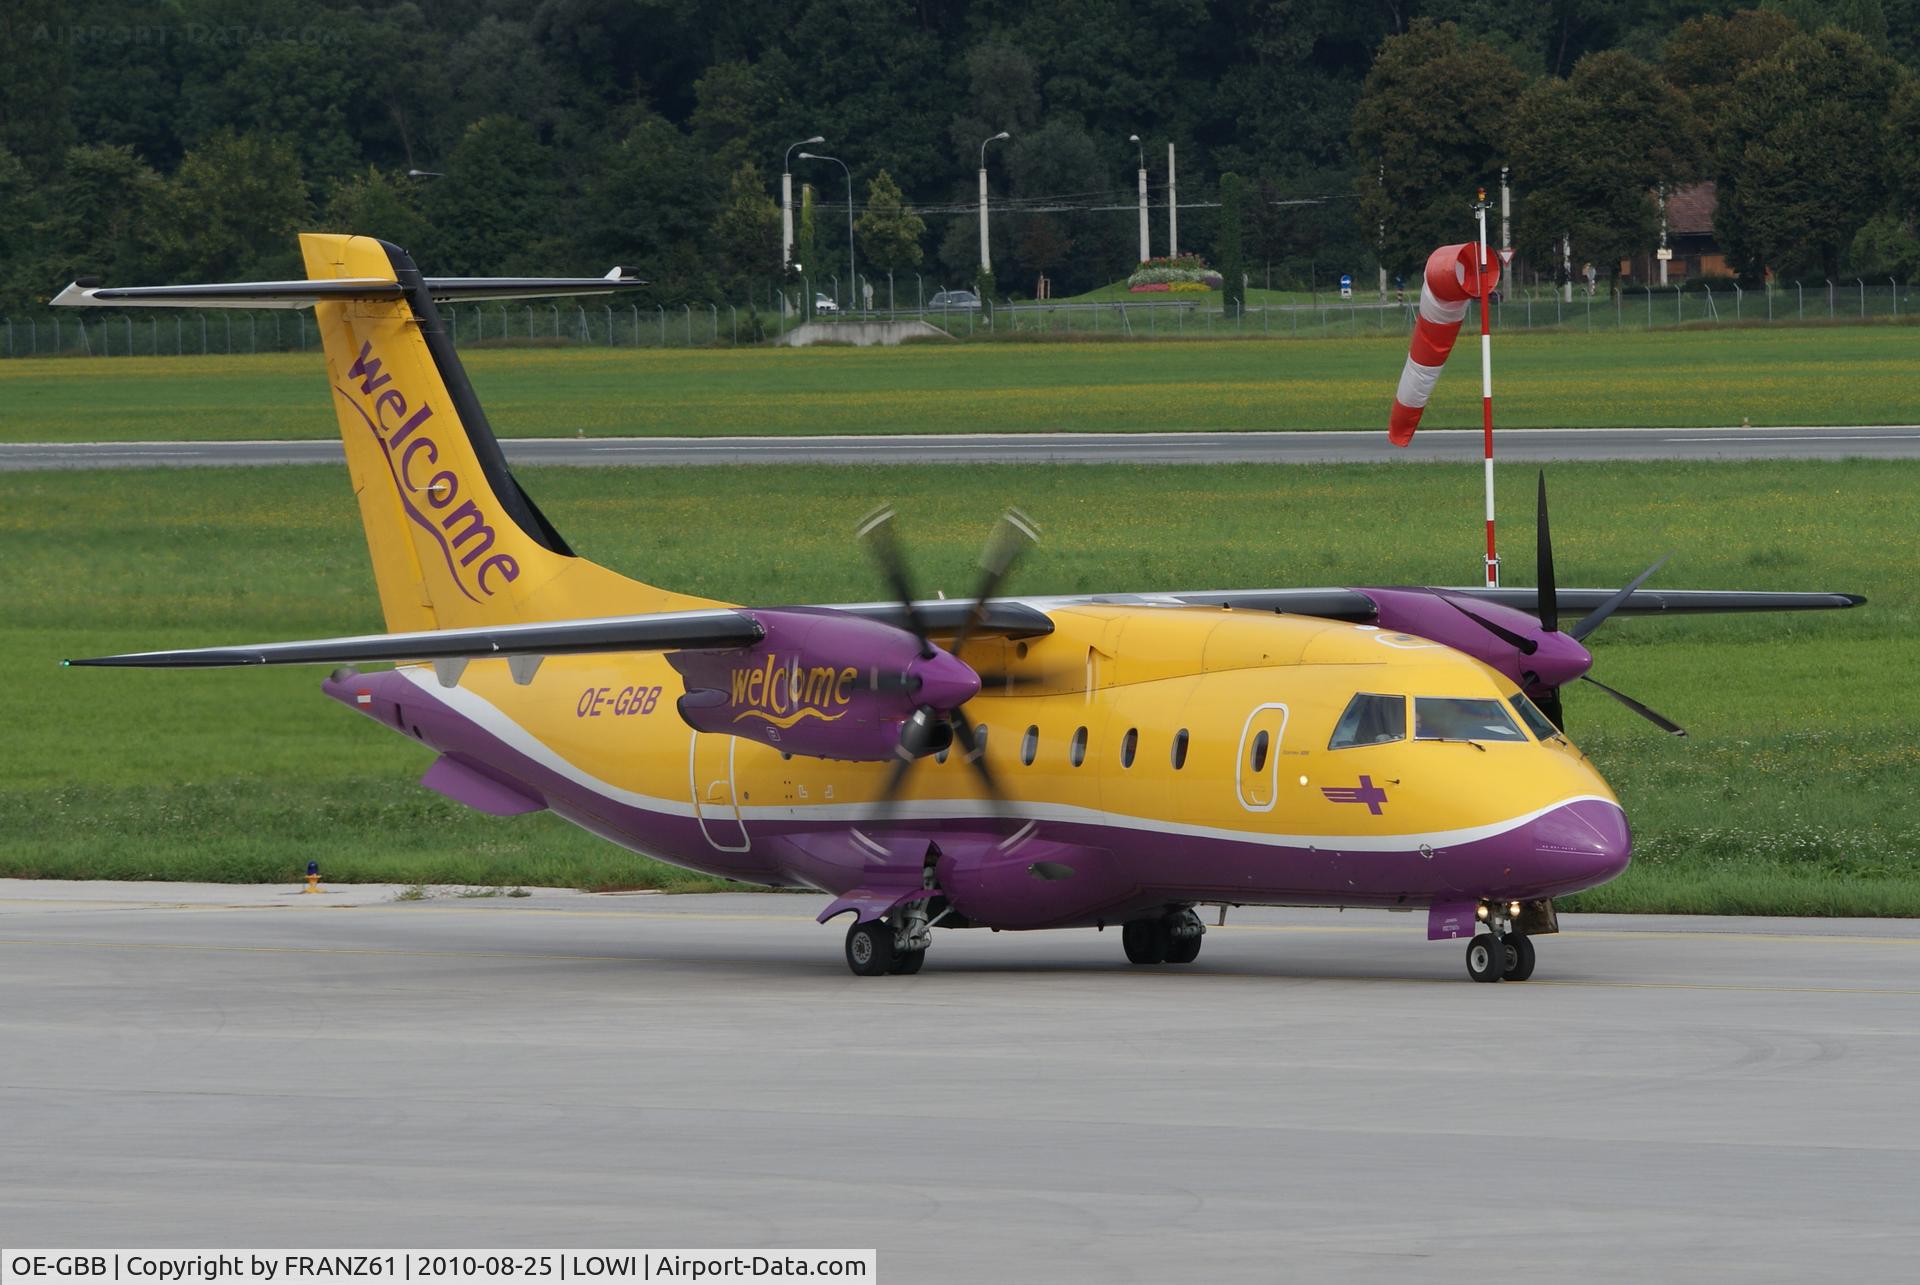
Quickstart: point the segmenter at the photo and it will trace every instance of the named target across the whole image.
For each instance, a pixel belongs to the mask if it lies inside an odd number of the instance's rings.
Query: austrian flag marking
[[[371,705],[373,697],[371,691],[366,689],[356,690],[355,699],[356,704],[362,706],[367,706]]]
[[[1370,775],[1360,775],[1357,786],[1335,787],[1322,787],[1322,793],[1329,802],[1364,804],[1372,815],[1383,815],[1382,805],[1387,801],[1388,795],[1384,789],[1373,784]]]

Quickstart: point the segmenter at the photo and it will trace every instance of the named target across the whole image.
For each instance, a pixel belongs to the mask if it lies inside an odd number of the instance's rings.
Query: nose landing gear
[[[1537,954],[1529,935],[1517,926],[1512,911],[1518,907],[1518,902],[1509,907],[1495,904],[1483,904],[1480,917],[1490,930],[1474,936],[1467,947],[1466,959],[1469,975],[1475,982],[1526,981],[1533,975]]]

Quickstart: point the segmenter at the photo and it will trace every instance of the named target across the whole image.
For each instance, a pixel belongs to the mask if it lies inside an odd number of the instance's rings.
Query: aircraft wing
[[[739,648],[754,645],[766,634],[749,609],[716,609],[520,624],[131,653],[62,661],[69,666],[192,668],[282,664],[347,664],[644,651]],[[1029,638],[1052,631],[1052,623],[1044,613],[1016,601],[990,603],[976,634]],[[973,605],[957,599],[915,604],[918,613],[932,634],[951,634],[959,629]],[[906,616],[898,603],[869,603],[824,609],[903,627]]]
[[[707,610],[144,652],[63,661],[72,666],[183,668],[281,664],[333,664],[399,662],[662,650],[719,649],[752,646],[765,634],[746,607]],[[1091,605],[1209,606],[1300,615],[1362,623],[1374,620],[1378,608],[1365,589],[1327,587],[1217,590],[998,599],[989,602],[975,633],[980,636],[1037,637],[1053,631],[1049,610]],[[1615,614],[1640,616],[1840,609],[1861,605],[1865,598],[1842,593],[1643,589],[1635,591]],[[916,601],[914,611],[932,635],[951,635],[961,627],[972,605],[962,599]],[[1534,589],[1467,587],[1441,591],[1532,612],[1536,604]],[[907,628],[906,614],[898,603],[876,602],[811,607]],[[1592,610],[1614,594],[1613,589],[1559,589],[1560,608],[1572,614]]]

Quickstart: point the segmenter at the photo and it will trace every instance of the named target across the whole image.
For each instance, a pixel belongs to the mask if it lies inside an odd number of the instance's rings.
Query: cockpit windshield
[[[1402,741],[1406,736],[1406,700],[1405,696],[1359,693],[1354,696],[1340,718],[1329,744],[1330,750]]]
[[[1527,738],[1500,700],[1426,697],[1416,697],[1415,702],[1415,740],[1496,741],[1524,742]]]

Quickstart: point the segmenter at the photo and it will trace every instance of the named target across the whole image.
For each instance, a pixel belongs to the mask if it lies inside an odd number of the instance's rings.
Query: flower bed
[[[1145,260],[1127,280],[1130,292],[1195,292],[1219,289],[1224,282],[1221,274],[1209,268],[1199,255],[1183,255],[1175,257]]]

